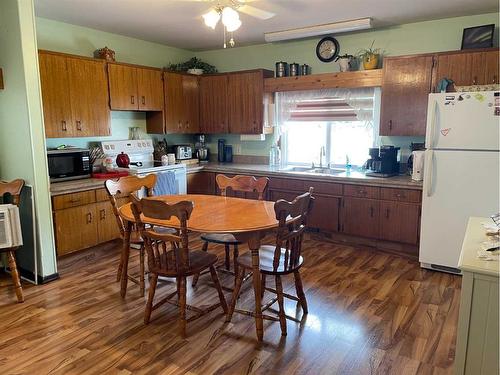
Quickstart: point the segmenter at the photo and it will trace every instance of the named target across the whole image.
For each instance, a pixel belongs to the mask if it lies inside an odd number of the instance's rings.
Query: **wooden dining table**
[[[255,310],[256,332],[258,340],[263,340],[263,323],[261,301],[261,282],[259,268],[259,250],[263,236],[269,231],[276,229],[279,224],[274,212],[274,202],[208,195],[188,194],[182,195],[157,196],[150,198],[161,200],[171,204],[181,201],[191,201],[195,205],[187,225],[189,231],[201,233],[226,233],[233,234],[239,241],[248,243],[252,258],[252,275],[255,298]],[[123,270],[121,277],[121,295],[125,296],[128,278],[128,253],[130,249],[130,234],[135,221],[131,208],[131,202],[120,207],[119,212],[126,225],[122,254]],[[140,218],[146,224],[155,225],[179,229],[180,225],[179,221],[176,217],[169,220],[156,220],[145,217]]]

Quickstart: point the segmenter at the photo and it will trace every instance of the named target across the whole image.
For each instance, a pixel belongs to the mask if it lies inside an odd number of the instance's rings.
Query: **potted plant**
[[[194,57],[189,60],[182,63],[174,64],[169,64],[167,68],[168,70],[184,72],[187,72],[191,74],[202,75],[200,74],[206,73],[210,74],[213,73],[217,73],[217,69],[214,66],[202,61],[203,60],[196,58],[198,57]]]
[[[336,58],[335,61],[339,63],[340,71],[343,72],[349,71],[351,66],[351,62],[353,58],[353,55],[347,54],[343,54],[345,55],[341,55]]]
[[[373,48],[374,42],[376,41],[373,41],[369,49],[363,49],[358,52],[358,56],[363,63],[363,68],[366,70],[376,69],[378,66],[380,54],[383,52],[378,48]]]

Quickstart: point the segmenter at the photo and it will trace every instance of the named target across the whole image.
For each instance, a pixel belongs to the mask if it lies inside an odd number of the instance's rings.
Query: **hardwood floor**
[[[120,243],[114,242],[62,259],[59,263],[60,280],[41,286],[33,286],[23,283],[26,303],[17,304],[10,278],[3,274],[0,281],[0,374],[273,374],[450,374],[453,368],[461,277],[419,269],[417,262],[371,250],[332,243],[316,234],[307,234],[304,244],[305,265],[301,270],[310,313],[299,324],[288,320],[288,336],[282,338],[278,322],[264,321],[264,342],[260,346],[256,341],[254,320],[247,316],[235,314],[230,324],[225,324],[221,309],[217,310],[187,325],[187,339],[178,337],[177,312],[175,306],[165,305],[153,312],[151,323],[146,327],[143,322],[145,299],[140,297],[139,287],[131,283],[125,300],[120,297],[120,285],[115,281]],[[195,305],[213,302],[217,297],[215,289],[208,287],[209,275],[203,275],[194,290],[188,280],[188,302]],[[238,305],[248,308],[253,306],[251,283],[245,283]],[[157,287],[157,298],[174,290],[174,283],[164,282]],[[301,316],[301,310],[292,301],[286,301],[287,314]],[[293,277],[283,279],[285,292],[293,290]],[[220,273],[221,281],[229,287],[233,282],[229,275]],[[138,253],[133,252],[132,273],[138,270]],[[224,248],[210,245],[221,257]]]

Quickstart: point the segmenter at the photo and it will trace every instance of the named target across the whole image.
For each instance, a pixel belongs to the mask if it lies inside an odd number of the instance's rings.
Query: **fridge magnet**
[[[484,95],[479,93],[475,93],[477,94],[474,94],[474,98],[480,102],[483,102],[485,99]]]
[[[494,114],[496,116],[500,116],[500,107],[495,107]]]
[[[452,128],[445,128],[447,129],[442,129],[441,132],[442,135],[446,137],[449,133],[451,129]]]

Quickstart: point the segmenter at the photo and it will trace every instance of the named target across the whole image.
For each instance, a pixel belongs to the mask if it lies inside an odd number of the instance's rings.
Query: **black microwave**
[[[91,177],[90,151],[86,149],[72,148],[73,149],[49,150],[47,152],[48,166],[50,181],[53,182],[87,178]]]

